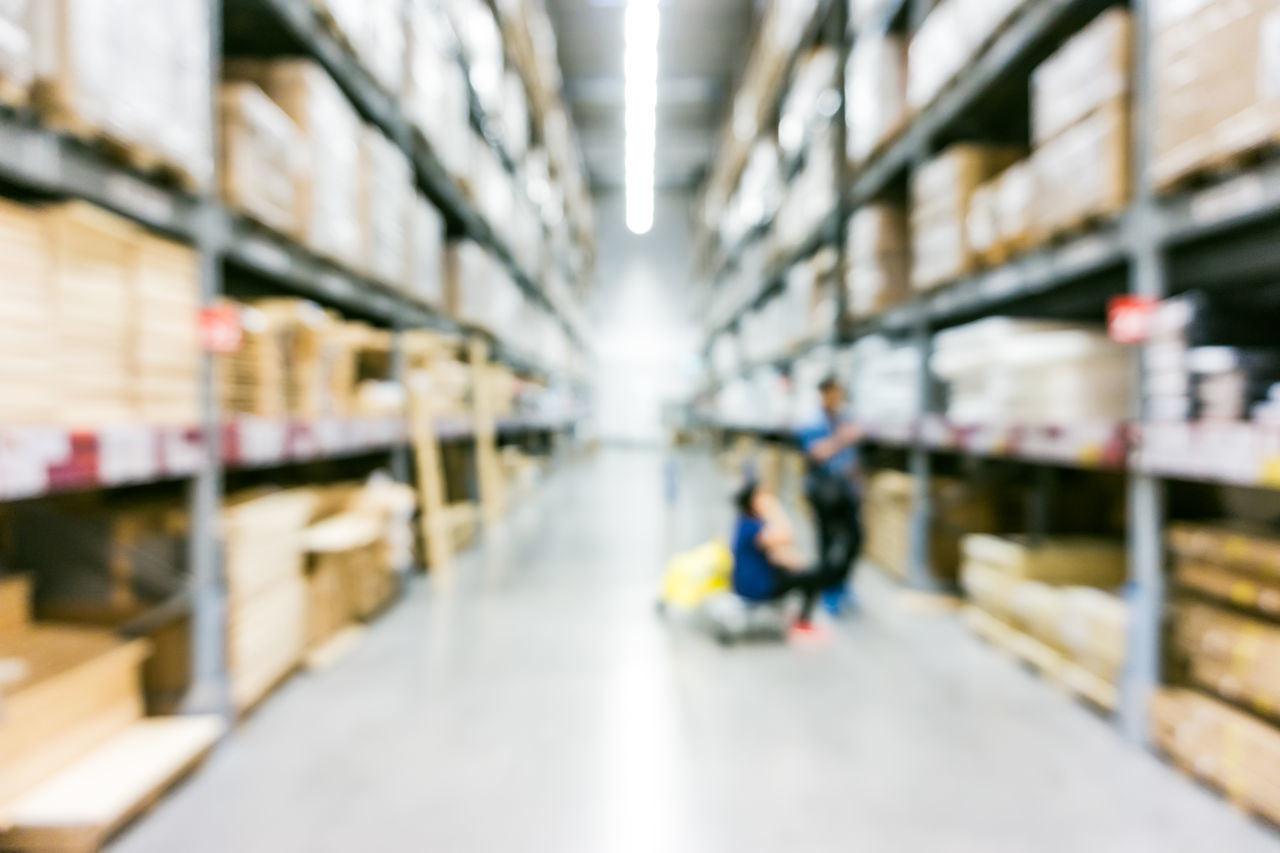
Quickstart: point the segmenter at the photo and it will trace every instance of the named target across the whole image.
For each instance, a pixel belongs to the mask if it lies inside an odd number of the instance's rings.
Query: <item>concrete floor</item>
[[[664,461],[658,454],[617,452],[565,468],[513,514],[486,548],[461,560],[452,590],[421,584],[333,669],[295,678],[246,722],[198,773],[115,844],[116,853],[401,851],[581,853],[767,851],[828,851],[984,853],[1278,851],[1280,838],[1118,737],[1113,727],[971,638],[951,615],[911,613],[887,584],[869,573],[859,579],[866,610],[819,647],[752,646],[723,650],[693,630],[659,623],[651,608],[657,575],[670,549],[700,542],[725,529],[727,482],[704,460],[681,461],[677,512],[666,511]]]

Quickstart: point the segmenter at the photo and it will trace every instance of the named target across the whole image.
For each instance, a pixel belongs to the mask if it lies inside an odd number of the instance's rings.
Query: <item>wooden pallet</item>
[[[1,818],[0,849],[49,853],[86,853],[100,849],[104,842],[144,812],[206,757],[226,729],[223,722],[216,717],[175,717],[140,720],[86,757],[7,806]]]
[[[1115,712],[1119,700],[1117,687],[1094,673],[1073,662],[1060,652],[1043,642],[972,605],[963,607],[963,619],[979,637],[1022,663],[1067,693],[1091,706],[1107,712]]]
[[[1233,146],[1206,147],[1205,151],[1174,170],[1155,174],[1156,190],[1163,196],[1206,188],[1248,171],[1262,163],[1280,156],[1280,128],[1275,133],[1253,138]]]

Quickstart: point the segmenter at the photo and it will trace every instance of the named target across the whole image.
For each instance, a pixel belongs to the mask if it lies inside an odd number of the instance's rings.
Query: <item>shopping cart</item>
[[[785,615],[781,605],[773,603],[760,604],[748,602],[733,592],[731,582],[733,563],[732,553],[723,541],[714,541],[676,555],[670,560],[664,572],[657,610],[665,618],[680,616],[706,629],[724,646],[745,639],[777,639],[785,636]]]

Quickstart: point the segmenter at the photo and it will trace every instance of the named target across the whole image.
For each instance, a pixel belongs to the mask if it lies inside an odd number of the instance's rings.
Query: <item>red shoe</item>
[[[820,642],[826,638],[826,633],[815,625],[812,621],[804,620],[797,620],[788,631],[788,640],[806,643]]]

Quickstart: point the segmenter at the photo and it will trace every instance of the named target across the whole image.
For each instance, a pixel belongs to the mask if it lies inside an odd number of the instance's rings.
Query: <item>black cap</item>
[[[818,387],[820,391],[825,392],[833,390],[842,389],[843,387],[842,383],[836,374],[829,374],[819,383]]]
[[[756,492],[759,487],[759,483],[755,478],[750,478],[735,492],[733,500],[735,506],[740,513],[744,515],[754,515],[753,504],[753,500]]]

